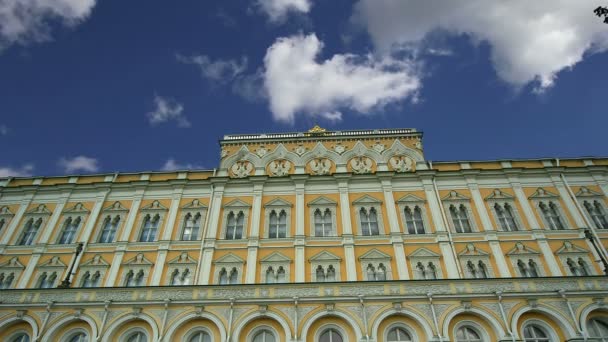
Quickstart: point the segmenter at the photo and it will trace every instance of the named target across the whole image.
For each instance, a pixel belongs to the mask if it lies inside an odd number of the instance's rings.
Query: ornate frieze
[[[405,172],[409,172],[413,171],[413,167],[414,163],[412,159],[412,158],[406,156],[401,155],[397,156],[391,157],[389,161],[391,166],[395,172],[403,173]]]
[[[275,160],[270,163],[269,162],[268,169],[269,175],[273,177],[281,177],[286,176],[288,175],[292,165],[290,161],[283,159],[278,159],[280,160]]]
[[[312,174],[315,175],[326,175],[330,173],[330,170],[332,165],[331,161],[327,158],[318,158],[311,160],[308,165],[309,165]]]
[[[364,156],[357,156],[350,160],[350,165],[353,173],[358,174],[368,174],[372,172],[373,164],[373,162],[371,158]]]
[[[254,168],[252,163],[251,162],[242,160],[243,161],[237,161],[235,164],[234,163],[230,169],[234,178],[244,178],[250,175],[251,175],[252,172]]]

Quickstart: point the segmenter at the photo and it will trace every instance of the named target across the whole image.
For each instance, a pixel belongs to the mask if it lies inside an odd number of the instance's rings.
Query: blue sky
[[[224,134],[303,131],[317,124],[332,130],[396,127],[413,127],[425,132],[425,156],[431,160],[481,160],[511,158],[608,156],[606,106],[608,53],[608,26],[592,14],[598,3],[588,0],[537,1],[531,6],[527,0],[498,1],[466,0],[466,5],[456,7],[448,0],[331,0],[258,0],[206,1],[112,0],[7,0],[0,9],[0,177],[187,168],[213,168],[220,162],[218,141]]]

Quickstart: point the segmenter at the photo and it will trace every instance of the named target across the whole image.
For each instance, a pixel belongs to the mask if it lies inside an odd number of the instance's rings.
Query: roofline
[[[286,140],[309,140],[345,138],[367,136],[384,136],[407,135],[422,136],[423,132],[419,131],[414,128],[394,128],[392,129],[379,129],[357,130],[329,131],[321,129],[318,131],[309,130],[308,132],[295,132],[259,134],[240,134],[224,135],[223,138],[219,140],[220,144],[236,142],[257,141]]]

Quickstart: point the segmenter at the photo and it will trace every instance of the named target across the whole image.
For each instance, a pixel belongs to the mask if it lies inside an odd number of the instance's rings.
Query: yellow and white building
[[[412,128],[350,131],[326,131],[317,127],[302,133],[227,135],[220,141],[221,157],[218,169],[0,179],[0,341],[117,341],[126,342],[163,341],[321,342],[422,341],[608,341],[608,279],[599,260],[608,256],[608,158],[589,158],[435,162],[424,160],[421,133]],[[65,278],[71,282],[70,288],[57,288]],[[82,243],[82,253],[76,254],[77,244]]]

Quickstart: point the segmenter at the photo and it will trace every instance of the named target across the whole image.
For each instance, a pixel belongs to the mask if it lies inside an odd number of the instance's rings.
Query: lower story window
[[[319,342],[343,342],[343,338],[339,331],[333,328],[330,328],[321,333],[319,340]]]

